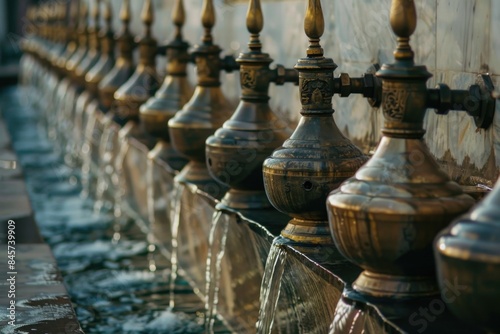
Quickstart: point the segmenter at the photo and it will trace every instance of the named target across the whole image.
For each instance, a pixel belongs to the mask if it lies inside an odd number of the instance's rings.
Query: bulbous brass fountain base
[[[306,220],[295,218],[291,220],[281,232],[281,236],[300,244],[301,246],[310,245],[321,245],[334,247],[328,221]]]
[[[439,293],[438,285],[434,276],[403,276],[389,275],[364,271],[360,275],[353,284],[353,288],[357,291],[363,294],[378,298],[412,299],[416,297],[420,298],[422,297],[438,295]]]
[[[429,152],[423,140],[383,137],[373,157],[350,179],[345,182],[328,197],[327,205],[334,242],[339,250],[345,257],[365,270],[352,286],[359,292],[374,297],[405,299],[433,295],[438,293],[432,255],[432,241],[439,231],[456,217],[466,212],[474,203],[473,199],[464,193],[459,185],[451,181],[446,173],[441,170]]]
[[[466,216],[461,218],[440,234],[436,239],[434,251],[437,264],[438,279],[443,300],[448,303],[450,310],[458,317],[474,325],[496,333],[500,327],[500,311],[498,304],[500,297],[500,204],[500,181],[496,185],[492,192],[472,211]]]

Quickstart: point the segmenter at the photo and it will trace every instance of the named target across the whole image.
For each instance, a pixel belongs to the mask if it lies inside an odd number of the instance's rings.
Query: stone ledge
[[[20,332],[39,333],[83,333],[80,327],[73,309],[71,301],[68,296],[49,246],[45,244],[16,244],[16,275],[11,275],[6,261],[0,261],[0,305],[2,305],[0,313],[0,325],[3,329],[2,333],[16,333]],[[13,299],[15,303],[15,322],[13,326],[9,323],[12,319],[7,308]],[[6,280],[15,276],[15,297],[9,298],[10,283]]]

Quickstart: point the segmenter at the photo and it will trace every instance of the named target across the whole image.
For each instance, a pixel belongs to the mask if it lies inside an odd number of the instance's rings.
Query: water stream
[[[52,158],[56,154],[51,150],[37,150],[38,143],[51,144],[43,131],[39,131],[36,118],[40,116],[35,110],[24,108],[19,104],[19,90],[1,94],[0,105],[9,104],[9,108],[2,108],[16,147],[32,148],[17,152],[26,180],[27,187],[38,224],[45,241],[50,244],[67,288],[74,304],[78,319],[86,333],[138,333],[202,333],[204,329],[204,305],[182,277],[171,275],[172,265],[166,257],[157,255],[155,263],[156,270],[152,272],[148,260],[148,243],[143,232],[135,222],[122,216],[119,233],[121,237],[112,239],[117,221],[114,214],[94,210],[95,204],[91,197],[81,197],[82,186],[78,181],[78,171],[65,166],[63,161]],[[214,325],[214,333],[228,333],[227,329],[219,322]],[[118,155],[117,162],[124,156],[128,148],[123,148]],[[175,290],[175,308],[169,306]],[[182,186],[177,191],[179,198],[182,193]],[[176,278],[172,286],[171,277]]]
[[[170,288],[169,305],[172,310],[175,306],[175,287],[178,274],[178,244],[179,228],[181,217],[181,202],[183,191],[185,190],[185,186],[183,184],[177,183],[174,187],[173,195],[171,199],[172,202],[171,207],[171,229],[172,233],[171,244],[171,256],[170,261],[171,265]]]
[[[91,114],[85,127],[84,132],[83,138],[84,142],[82,146],[81,157],[82,155],[82,168],[81,173],[82,193],[82,197],[85,198],[91,196],[91,178],[92,156],[92,151],[93,147],[92,142],[92,135],[94,131],[96,124],[96,119],[95,114]]]
[[[113,173],[112,154],[112,144],[110,141],[113,131],[113,127],[106,127],[102,133],[99,143],[97,147],[98,152],[97,156],[98,160],[96,163],[98,167],[96,173],[97,171],[97,178],[95,199],[94,211],[97,213],[101,212],[102,209],[105,205],[105,193],[108,188],[108,181],[111,179],[107,177],[109,172]]]
[[[373,316],[374,310],[351,300],[346,300],[345,298],[341,298],[336,307],[334,319],[329,328],[329,334],[376,334],[385,332],[383,323],[375,316]]]
[[[284,272],[287,254],[285,249],[280,244],[273,243],[267,261],[261,288],[259,318],[257,325],[257,334],[263,334],[272,333],[275,316],[281,290],[282,277]]]
[[[219,294],[219,288],[221,281],[221,275],[222,271],[221,266],[226,248],[226,244],[229,226],[229,217],[221,211],[217,211],[214,215],[209,237],[209,245],[206,268],[206,287],[205,291],[206,295],[206,302],[205,306],[206,312],[205,327],[206,333],[212,333],[214,330],[214,324],[216,319]]]
[[[154,236],[154,232],[153,228],[156,224],[156,213],[155,204],[156,200],[155,193],[155,177],[154,160],[147,158],[146,179],[147,205],[147,216],[149,224],[149,228],[147,236],[148,246],[148,259],[149,267],[150,271],[155,271],[157,267],[156,264],[155,252],[156,250],[156,239]]]
[[[114,201],[113,211],[115,219],[113,239],[114,242],[118,242],[121,237],[121,231],[123,227],[126,223],[128,219],[123,211],[123,205],[124,197],[126,193],[126,185],[125,181],[123,177],[123,171],[125,158],[130,146],[128,140],[123,140],[118,148],[118,152],[116,155],[115,159],[111,159],[111,163],[114,167],[114,173],[111,179],[113,187]]]

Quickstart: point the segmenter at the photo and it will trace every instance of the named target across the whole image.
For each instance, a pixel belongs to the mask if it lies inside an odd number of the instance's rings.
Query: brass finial
[[[246,22],[247,28],[250,33],[250,39],[248,45],[251,51],[259,51],[262,47],[259,37],[259,35],[263,27],[263,15],[261,7],[260,0],[250,0],[246,18]]]
[[[143,9],[141,16],[141,18],[143,22],[146,27],[146,36],[150,36],[151,32],[151,26],[153,22],[154,17],[153,8],[151,0],[146,0]]]
[[[177,0],[175,4],[174,9],[172,15],[172,19],[175,26],[176,26],[175,39],[182,39],[182,33],[181,29],[185,22],[185,11],[184,7],[183,2],[182,0]]]
[[[61,4],[57,4],[56,11],[57,12],[56,17],[59,22],[60,22],[65,19],[66,15],[66,7],[62,2]]]
[[[215,11],[212,0],[204,0],[203,4],[202,13],[202,24],[205,29],[205,33],[202,39],[203,43],[211,43],[213,40],[211,32],[212,29],[215,24]]]
[[[79,14],[79,0],[72,2],[70,6],[70,17],[72,23],[77,22]]]
[[[80,17],[80,23],[82,27],[85,27],[87,24],[88,12],[88,8],[87,4],[83,1],[81,1],[80,4],[80,13],[79,11]]]
[[[94,21],[94,26],[96,30],[98,30],[100,14],[100,4],[101,0],[95,0],[92,12],[92,17]]]
[[[308,6],[305,17],[304,22],[304,28],[305,32],[309,39],[309,46],[307,50],[307,57],[322,57],[324,52],[320,44],[320,39],[324,32],[324,20],[323,13],[320,0],[309,0]]]
[[[105,0],[104,8],[103,17],[106,23],[107,29],[110,30],[111,30],[112,24],[112,7],[111,0]]]
[[[417,18],[415,5],[413,0],[393,0],[391,5],[390,16],[390,22],[393,32],[398,36],[397,40],[398,44],[397,48],[394,53],[396,60],[413,60],[414,54],[409,43],[410,37],[413,33],[415,31]]]
[[[128,23],[130,22],[131,16],[130,4],[129,0],[123,0],[122,2],[122,6],[120,12],[120,19],[123,23],[125,27],[128,27]]]

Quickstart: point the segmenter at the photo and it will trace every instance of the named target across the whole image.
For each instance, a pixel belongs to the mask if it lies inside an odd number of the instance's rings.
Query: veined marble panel
[[[473,83],[477,74],[487,71],[493,74],[500,74],[500,40],[493,32],[500,30],[500,2],[488,0],[415,0],[418,18],[417,28],[410,41],[416,56],[416,63],[425,65],[434,76],[428,81],[428,87],[432,88],[439,82],[447,83],[451,88],[464,89]],[[335,73],[347,72],[352,76],[360,76],[371,64],[392,62],[396,39],[390,28],[389,20],[390,0],[322,0],[325,22],[325,32],[321,42],[325,51],[325,56],[332,58],[339,66]],[[494,126],[488,130],[477,131],[471,118],[463,112],[452,112],[447,116],[437,116],[430,109],[424,123],[427,130],[425,139],[430,149],[437,158],[465,171],[473,171],[463,166],[474,166],[474,170],[492,181],[497,177],[496,166],[500,166],[500,116],[495,118]],[[261,36],[264,50],[278,63],[290,67],[294,66],[298,58],[304,57],[308,42],[303,30],[303,20],[308,0],[261,0],[264,16],[264,26]],[[348,98],[334,97],[335,119],[342,132],[366,149],[372,148],[378,141],[383,120],[380,110],[373,110],[363,98],[352,96]],[[214,0],[217,20],[213,33],[215,42],[221,46],[223,53],[237,55],[246,49],[249,36],[245,26],[245,18],[248,4],[248,0]],[[300,108],[298,87],[288,84],[283,87],[270,86],[271,108],[293,123],[298,121]],[[154,0],[156,21],[152,30],[156,37],[161,42],[171,39],[174,29],[170,18],[174,0]],[[203,32],[200,21],[202,0],[183,0],[186,11],[185,37],[192,45],[199,42]],[[236,104],[240,94],[239,75],[222,73],[223,90],[228,99]],[[134,14],[131,27],[134,34],[139,35],[143,32],[140,17],[142,1],[131,1]],[[192,65],[189,71],[190,79],[195,82],[195,71]],[[119,18],[115,14],[114,23],[116,30],[120,27]],[[121,0],[112,0],[116,11],[119,7]]]
[[[474,72],[480,71],[483,65],[488,65],[489,59],[489,37],[491,14],[491,0],[472,0],[450,1],[438,0],[437,5],[436,17],[437,27],[437,42],[439,47],[436,47],[438,55],[437,62],[437,69],[442,70]]]

